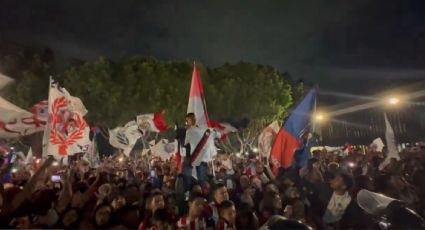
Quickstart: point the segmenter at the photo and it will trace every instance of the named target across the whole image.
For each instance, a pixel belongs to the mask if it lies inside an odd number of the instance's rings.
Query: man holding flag
[[[186,121],[186,137],[185,144],[189,145],[188,152],[191,154],[186,154],[187,158],[185,164],[186,177],[191,167],[192,171],[192,176],[198,179],[202,186],[206,179],[208,168],[208,163],[211,162],[213,157],[216,153],[216,149],[214,143],[215,138],[219,137],[219,134],[213,129],[211,129],[211,125],[209,119],[204,98],[202,82],[199,75],[199,74],[195,64],[192,77]]]
[[[316,102],[316,89],[311,89],[290,115],[278,133],[271,151],[270,161],[272,164],[274,173],[277,174],[279,167],[288,168],[292,166],[295,151],[299,149],[302,145],[307,146],[305,141],[308,137],[309,132],[311,132],[311,115],[315,112]],[[302,154],[302,159],[298,159],[298,162],[304,162],[308,158],[308,154]],[[298,152],[305,153],[305,149]]]

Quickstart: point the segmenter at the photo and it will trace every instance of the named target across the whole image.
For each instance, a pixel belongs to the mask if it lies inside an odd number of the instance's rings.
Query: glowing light
[[[122,156],[121,158],[118,159],[120,163],[121,162],[124,160]]]
[[[53,166],[58,166],[59,164],[59,163],[55,161],[55,162],[52,163]]]
[[[240,153],[236,153],[236,156],[240,158],[241,156],[241,154]]]
[[[323,122],[325,119],[325,115],[322,113],[318,113],[314,114],[314,120],[317,122]]]
[[[400,100],[400,99],[396,97],[392,97],[388,99],[388,103],[391,105],[395,105],[399,104]]]
[[[16,173],[18,170],[16,168],[12,168],[11,171],[12,173]]]
[[[352,168],[353,167],[355,167],[355,163],[351,162],[350,163],[349,161],[348,166]]]
[[[259,151],[260,150],[256,147],[255,147],[251,150],[255,153],[258,153]]]

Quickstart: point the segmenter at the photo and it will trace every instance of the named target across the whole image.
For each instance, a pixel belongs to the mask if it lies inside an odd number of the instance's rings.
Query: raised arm
[[[33,177],[25,184],[23,190],[17,194],[15,198],[12,200],[10,204],[5,207],[4,212],[5,214],[10,213],[15,211],[26,199],[30,197],[38,181],[41,177],[46,169],[51,165],[54,160],[54,158],[53,157],[49,157],[43,164],[35,173]]]
[[[72,186],[71,188],[72,181],[74,178],[74,171],[70,170],[66,175],[65,173],[65,177],[63,181],[64,182],[62,190],[58,199],[58,204],[57,202],[56,209],[59,214],[60,213],[64,211],[71,200],[72,198]]]

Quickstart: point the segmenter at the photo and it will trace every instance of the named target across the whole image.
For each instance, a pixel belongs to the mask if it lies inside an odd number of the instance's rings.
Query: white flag
[[[386,114],[384,112],[385,123],[386,127],[386,131],[385,136],[387,144],[387,155],[384,161],[384,162],[381,163],[379,167],[380,170],[384,169],[390,162],[391,158],[396,158],[394,159],[400,160],[400,158],[396,145],[395,137],[394,132],[388,119]]]
[[[178,148],[177,141],[171,142],[169,144],[168,140],[162,139],[164,140],[159,141],[156,145],[151,148],[152,155],[155,156],[160,157],[163,161],[170,159],[170,157],[176,153]]]
[[[260,159],[264,158],[262,157],[267,157],[267,159],[269,158],[272,147],[277,134],[280,128],[280,127],[277,121],[273,121],[268,127],[266,127],[260,135],[258,140],[259,154],[261,157]]]
[[[90,128],[83,118],[87,111],[79,99],[71,96],[65,88],[61,88],[58,84],[51,79],[50,81],[48,107],[49,118],[48,123],[46,126],[43,141],[43,155],[52,155],[57,159],[78,153],[87,151],[91,143],[89,139]]]
[[[377,152],[382,152],[383,149],[385,145],[384,144],[381,138],[376,138],[370,145],[371,149],[372,149]]]
[[[0,96],[0,138],[15,138],[32,134],[32,133],[39,132],[43,131],[47,120],[47,101],[43,101],[35,105],[31,109],[32,113],[22,109],[6,100]]]
[[[133,148],[138,139],[142,137],[141,131],[140,133],[137,123],[135,122],[137,121],[130,121],[123,127],[118,127],[112,130],[109,130],[109,141],[112,146],[116,148],[121,149],[123,150],[125,155],[128,156]]]

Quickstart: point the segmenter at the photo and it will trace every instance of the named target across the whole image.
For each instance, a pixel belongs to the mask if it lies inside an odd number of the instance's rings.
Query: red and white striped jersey
[[[206,230],[206,222],[204,218],[200,217],[193,220],[192,220],[188,217],[182,217],[177,223],[177,229],[180,230]]]
[[[209,220],[212,219],[214,220],[214,224],[216,225],[219,219],[219,215],[217,206],[213,201],[206,206],[204,212],[205,210],[206,215]]]

